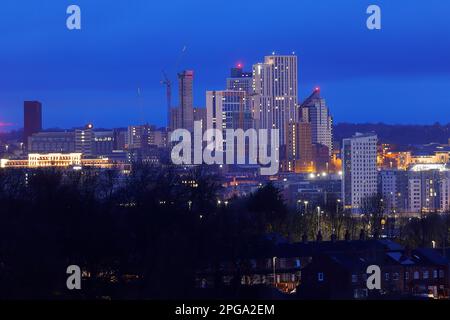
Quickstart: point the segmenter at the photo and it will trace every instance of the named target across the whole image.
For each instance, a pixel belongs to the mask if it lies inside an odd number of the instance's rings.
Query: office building
[[[250,96],[253,92],[253,76],[252,72],[244,72],[241,64],[238,64],[235,68],[231,68],[230,77],[226,79],[226,89],[232,91],[242,91],[246,92]]]
[[[24,126],[23,141],[26,145],[28,142],[28,138],[33,134],[42,131],[42,104],[37,101],[24,101]]]
[[[127,143],[128,149],[144,149],[149,147],[153,147],[162,148],[167,147],[168,140],[168,135],[166,130],[162,129],[158,129],[154,126],[146,124],[147,125],[130,126],[128,127],[127,136]]]
[[[301,117],[303,121],[311,123],[312,135],[312,139],[313,143],[323,145],[327,147],[329,151],[330,158],[333,150],[333,138],[332,131],[333,121],[328,107],[327,107],[325,99],[321,97],[319,88],[316,88],[312,94],[301,104]]]
[[[55,131],[53,132],[40,132],[32,134],[28,139],[28,153],[75,153],[75,131]]]
[[[115,138],[114,131],[94,131],[93,134],[92,151],[92,155],[97,157],[102,156],[106,156],[106,157],[112,154],[115,146]]]
[[[93,156],[93,150],[94,132],[93,128],[94,128],[92,124],[87,124],[84,128],[80,128],[75,130],[75,152],[77,153],[81,153],[83,156],[88,157]]]

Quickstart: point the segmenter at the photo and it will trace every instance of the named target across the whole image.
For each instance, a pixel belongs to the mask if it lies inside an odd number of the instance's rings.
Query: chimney
[[[366,237],[364,229],[361,229],[360,234],[359,240],[360,239],[362,241],[366,240]]]
[[[309,243],[308,242],[308,237],[306,233],[305,232],[302,236],[302,242],[305,244]]]
[[[321,231],[319,229],[317,236],[317,242],[321,242],[323,239]]]
[[[407,245],[404,250],[404,254],[403,255],[405,259],[407,258],[411,258],[412,254],[412,251],[410,246],[408,245]]]
[[[344,237],[345,241],[350,241],[351,239],[350,234],[348,230],[347,229]]]

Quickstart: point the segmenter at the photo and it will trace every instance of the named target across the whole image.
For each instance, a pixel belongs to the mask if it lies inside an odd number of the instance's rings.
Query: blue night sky
[[[1,0],[0,5],[0,131],[22,127],[23,100],[41,100],[44,107],[44,128],[79,126],[91,121],[98,127],[116,127],[146,122],[163,125],[166,120],[165,88],[160,84],[162,69],[166,69],[175,82],[177,69],[189,68],[195,70],[195,106],[205,106],[205,90],[223,89],[230,67],[241,61],[249,70],[252,64],[261,61],[273,51],[280,54],[296,53],[299,57],[299,80],[300,98],[304,99],[315,86],[319,85],[337,122],[450,123],[450,0],[411,1],[403,0],[270,0],[170,0],[164,1],[142,0],[113,1],[99,0]],[[382,31],[369,31],[366,27],[366,9],[372,3],[382,7]],[[71,4],[80,5],[82,12],[82,31],[69,31],[66,27],[66,8]],[[177,66],[181,50],[186,44],[188,50]],[[137,87],[143,88],[141,99],[137,97]]]

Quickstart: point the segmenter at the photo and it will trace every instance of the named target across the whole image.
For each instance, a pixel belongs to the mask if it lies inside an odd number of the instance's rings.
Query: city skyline
[[[246,0],[174,0],[168,1],[2,0],[0,14],[0,300],[81,301],[143,301],[174,318],[191,317],[216,318],[255,315],[286,318],[311,301],[401,301],[450,300],[450,58],[450,19],[450,2],[429,0],[425,3],[385,0]]]
[[[243,64],[246,71],[273,51],[279,54],[289,54],[294,50],[299,58],[299,101],[303,101],[315,86],[320,86],[324,96],[332,109],[335,122],[446,123],[450,117],[450,94],[448,90],[450,65],[446,57],[450,55],[450,45],[441,39],[449,38],[450,26],[445,13],[450,5],[434,0],[434,5],[390,3],[386,1],[377,1],[383,10],[383,29],[372,32],[365,27],[367,0],[357,4],[345,1],[332,5],[327,0],[297,3],[291,0],[287,4],[293,10],[272,16],[275,23],[256,29],[256,20],[272,11],[269,3],[251,1],[244,4],[233,1],[221,1],[218,5],[221,9],[216,15],[201,1],[186,3],[175,1],[165,4],[151,4],[139,0],[132,5],[108,4],[108,11],[82,0],[78,3],[82,10],[83,26],[81,31],[70,31],[65,28],[65,10],[69,2],[65,1],[59,4],[49,1],[21,5],[16,1],[6,1],[1,8],[6,13],[0,23],[0,27],[5,30],[4,47],[0,55],[0,131],[21,128],[23,100],[40,100],[45,110],[43,128],[59,127],[70,128],[93,122],[98,127],[123,127],[131,124],[148,123],[164,126],[167,118],[165,87],[159,83],[163,76],[161,70],[166,70],[172,82],[176,84],[176,74],[184,69],[194,70],[196,77],[194,92],[194,107],[205,107],[205,94],[207,90],[224,90],[228,70],[239,62]],[[319,9],[323,19],[309,13]],[[410,21],[412,14],[419,11],[421,15]],[[19,12],[22,19],[10,19]],[[423,106],[434,105],[424,113]],[[173,96],[174,106],[178,105],[177,97]],[[231,25],[237,32],[228,32]],[[196,21],[195,17],[202,16],[201,21]]]

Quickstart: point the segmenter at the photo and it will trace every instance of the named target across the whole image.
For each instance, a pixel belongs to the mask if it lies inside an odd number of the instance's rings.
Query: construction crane
[[[159,82],[162,84],[166,86],[167,111],[167,127],[170,128],[171,117],[172,99],[172,83],[170,79],[167,75],[165,71],[163,69],[162,74],[164,79]],[[179,71],[178,70],[179,65],[183,56],[187,49],[187,48],[186,44],[182,49],[180,55],[177,60],[175,68],[175,72]]]
[[[163,70],[162,72],[163,76],[163,80],[161,80],[161,84],[165,85],[166,86],[166,90],[167,108],[167,125],[168,129],[170,127],[171,111],[171,97],[172,85],[170,80],[167,75],[165,71]]]

